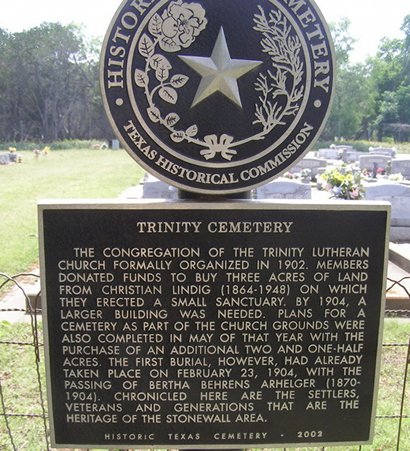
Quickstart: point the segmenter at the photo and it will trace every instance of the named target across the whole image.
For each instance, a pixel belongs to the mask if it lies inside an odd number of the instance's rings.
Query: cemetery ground
[[[1,197],[0,210],[0,231],[1,235],[0,272],[12,275],[29,271],[37,266],[38,253],[37,200],[49,198],[115,198],[128,187],[138,184],[142,178],[143,172],[124,151],[98,150],[74,150],[52,151],[45,156],[36,157],[32,152],[20,152],[24,162],[0,167]],[[33,345],[19,345],[3,343],[33,343],[31,323],[11,323],[0,319],[0,378],[5,404],[0,406],[0,450],[5,451],[42,451],[46,450],[45,430],[38,386],[38,376]],[[380,387],[377,415],[384,418],[376,419],[376,435],[374,444],[361,447],[363,451],[388,451],[396,449],[398,422],[397,417],[400,413],[407,348],[403,346],[388,346],[394,344],[407,344],[410,334],[410,320],[387,318],[385,324]],[[410,419],[405,417],[401,433],[400,450],[410,450]],[[40,347],[39,373],[43,391],[45,387],[42,347]],[[17,416],[7,417],[15,441],[14,447],[10,440],[4,415],[5,410]],[[410,416],[410,396],[408,383],[403,415]],[[355,451],[358,447],[345,447],[340,448],[326,447],[327,451],[332,450]],[[39,339],[42,343],[41,322],[39,326]],[[30,418],[18,415],[32,414]]]
[[[139,182],[144,173],[125,151],[97,150],[73,150],[50,151],[47,155],[37,156],[32,152],[18,152],[23,158],[22,163],[0,166],[0,184],[1,188],[0,199],[0,234],[1,238],[0,271],[10,275],[25,271],[38,264],[37,200],[44,199],[116,198],[124,189]]]
[[[30,418],[24,417],[9,417],[8,422],[13,433],[16,449],[20,451],[44,451],[46,447],[44,438],[45,430],[40,403],[34,352],[31,346],[25,346],[1,345],[0,350],[0,376],[2,383],[7,412],[18,414],[29,414],[37,415]],[[377,415],[382,416],[395,416],[399,415],[403,386],[404,368],[403,363],[406,359],[407,348],[403,347],[395,347],[385,346],[383,349],[380,388]],[[396,450],[397,433],[397,419],[382,418],[376,420],[376,435],[373,445],[362,446],[362,451],[391,451]],[[385,345],[404,342],[410,335],[410,321],[398,319],[385,319],[384,341]],[[32,342],[30,325],[25,323],[17,323],[13,324],[2,321],[0,325],[0,342],[20,341]],[[0,417],[0,451],[13,451],[8,435],[4,419]],[[410,434],[409,419],[405,419],[401,433],[400,450],[410,450]],[[357,451],[359,447],[325,447],[326,451]],[[45,386],[44,375],[44,362],[41,354],[40,371],[43,390]],[[410,400],[408,394],[404,412],[409,414],[410,406]],[[39,332],[41,342],[41,324]],[[320,448],[308,448],[316,451]]]

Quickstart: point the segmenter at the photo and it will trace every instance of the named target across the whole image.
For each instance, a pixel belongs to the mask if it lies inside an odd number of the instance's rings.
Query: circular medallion
[[[163,180],[186,191],[209,194],[228,194],[249,190],[265,183],[285,172],[310,149],[322,131],[329,112],[334,84],[333,49],[328,28],[315,2],[307,0],[193,0],[125,0],[120,7],[105,38],[101,68],[101,82],[105,107],[114,130],[131,156],[149,172]]]

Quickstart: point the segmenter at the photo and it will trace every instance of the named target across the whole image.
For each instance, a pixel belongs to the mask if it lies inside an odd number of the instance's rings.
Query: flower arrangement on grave
[[[304,168],[300,173],[300,177],[304,180],[310,180],[312,175],[312,170],[308,168]]]
[[[303,169],[299,172],[293,172],[295,173],[290,172],[286,172],[283,176],[285,178],[287,178],[291,180],[310,180],[312,171],[311,170],[311,169],[306,168],[304,169]]]
[[[339,167],[333,167],[325,171],[320,177],[323,188],[330,192],[332,198],[348,200],[360,200],[363,198],[364,190],[362,179],[362,174],[351,166],[343,166]]]

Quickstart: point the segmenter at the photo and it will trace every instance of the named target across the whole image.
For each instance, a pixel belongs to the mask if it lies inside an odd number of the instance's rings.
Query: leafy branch
[[[267,70],[267,74],[260,74],[255,85],[255,90],[261,94],[258,98],[260,103],[255,105],[255,115],[256,119],[252,124],[262,124],[264,134],[270,133],[277,125],[284,125],[283,119],[288,116],[295,116],[300,108],[299,102],[303,98],[304,88],[301,84],[303,76],[303,63],[300,56],[302,46],[298,37],[291,35],[291,28],[285,16],[279,11],[271,11],[267,17],[264,10],[259,6],[259,14],[255,14],[254,21],[254,30],[263,34],[261,42],[262,51],[270,56],[273,70]]]
[[[179,96],[178,92],[190,79],[182,74],[171,75],[172,65],[164,55],[157,52],[157,45],[165,52],[174,52],[179,50],[181,46],[188,47],[176,32],[175,24],[180,20],[175,6],[168,10],[168,17],[164,19],[156,13],[148,23],[148,32],[142,35],[138,44],[138,52],[145,60],[145,70],[136,69],[134,79],[137,86],[143,88],[148,102],[147,114],[152,122],[161,124],[169,130],[171,139],[176,143],[186,141],[202,147],[199,154],[207,160],[213,159],[218,155],[229,161],[238,154],[236,148],[250,142],[264,139],[277,125],[285,125],[285,117],[296,116],[300,108],[299,102],[303,98],[304,88],[302,84],[304,67],[300,57],[301,45],[299,39],[291,34],[292,29],[284,15],[280,12],[270,11],[268,17],[259,5],[259,12],[254,15],[254,30],[262,34],[261,45],[263,52],[269,55],[272,65],[265,73],[260,73],[255,84],[255,90],[258,95],[258,102],[255,106],[255,119],[252,125],[262,125],[262,130],[235,142],[234,137],[226,134],[206,136],[202,139],[197,138],[199,131],[197,124],[192,125],[185,130],[178,130],[176,127],[180,120],[178,113],[172,112],[164,116],[156,103],[157,96],[163,102],[173,105],[177,104]],[[202,18],[202,7],[195,4],[196,13]],[[183,24],[190,23],[192,27],[197,21],[187,21]],[[180,3],[182,7],[189,10],[189,5]],[[156,79],[151,76],[153,71]],[[185,34],[184,40],[189,36]]]
[[[145,60],[145,66],[144,70],[136,69],[134,75],[135,84],[139,87],[144,89],[145,95],[149,105],[147,112],[148,116],[153,123],[159,123],[167,128],[171,132],[170,136],[173,141],[178,143],[186,139],[191,142],[195,142],[194,138],[198,132],[198,127],[194,124],[184,131],[177,130],[175,127],[180,120],[180,116],[176,112],[172,112],[163,117],[162,113],[156,105],[155,98],[157,95],[163,101],[169,104],[173,105],[177,104],[179,95],[177,90],[185,86],[189,79],[187,75],[179,74],[171,75],[172,66],[168,59],[162,54],[157,52],[157,46],[162,38],[161,34],[162,20],[160,16],[156,13],[151,20],[148,28],[154,39],[145,33],[142,35],[138,44],[138,52]],[[155,81],[153,82],[150,75],[151,72],[155,72]],[[198,145],[202,145],[202,141],[198,141]]]

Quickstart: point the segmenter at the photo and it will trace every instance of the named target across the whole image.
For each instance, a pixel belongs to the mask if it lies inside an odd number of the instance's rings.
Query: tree
[[[12,130],[16,124],[17,116],[13,108],[15,104],[14,93],[10,91],[11,87],[11,81],[13,78],[11,63],[12,59],[12,52],[11,48],[12,36],[7,31],[0,29],[0,134],[4,136],[4,132]]]
[[[339,23],[330,26],[334,42],[336,62],[336,81],[334,101],[329,120],[326,128],[323,137],[332,140],[336,137],[355,137],[358,133],[367,135],[368,123],[368,118],[373,114],[374,108],[374,99],[372,82],[369,76],[369,69],[367,64],[350,65],[350,54],[353,48],[354,42],[349,33],[350,22],[346,19],[342,19]]]
[[[410,85],[410,15],[407,15],[404,19],[401,29],[404,32],[405,36],[403,48],[403,61],[404,77],[407,85]]]
[[[401,29],[405,35],[405,39],[384,39],[379,47],[378,53],[372,62],[373,66],[372,73],[377,94],[376,101],[376,118],[374,122],[374,127],[377,132],[378,139],[381,140],[386,136],[392,136],[395,140],[399,141],[408,137],[408,128],[410,121],[410,14],[404,18]]]
[[[334,45],[337,70],[341,69],[349,65],[350,58],[350,54],[354,47],[355,39],[351,37],[349,29],[351,24],[349,18],[341,18],[339,22],[330,24],[331,35],[332,35]]]
[[[76,105],[78,101],[84,97],[86,88],[89,82],[81,70],[81,66],[86,60],[82,41],[74,27],[64,27],[59,24],[45,24],[17,36],[15,48],[21,72],[28,75],[25,94],[30,110],[26,113],[34,120],[33,113],[38,117],[38,134],[47,141],[55,140],[66,137],[69,133],[70,117],[77,110]]]
[[[7,69],[1,71],[0,84],[2,95],[0,112],[2,119],[6,114],[8,119],[0,124],[0,140],[23,140],[34,139],[49,142],[55,140],[69,138],[88,138],[100,134],[98,125],[102,120],[102,103],[98,93],[98,62],[96,47],[87,46],[78,27],[72,25],[66,26],[56,23],[46,23],[25,32],[10,35],[4,32],[0,34],[0,63]]]

